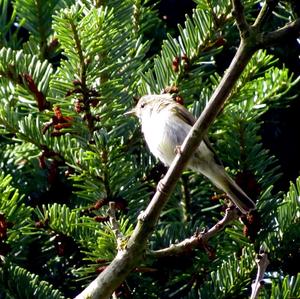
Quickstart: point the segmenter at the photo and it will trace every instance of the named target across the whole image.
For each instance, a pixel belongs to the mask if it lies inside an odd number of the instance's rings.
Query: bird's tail
[[[233,202],[239,209],[243,213],[247,213],[252,210],[256,208],[255,204],[250,198],[226,172],[223,166],[217,164],[211,165],[210,163],[210,167],[205,169],[201,169],[201,172],[211,180],[213,184],[214,184],[219,188],[224,191]]]
[[[227,178],[227,180],[224,184],[223,188],[226,193],[233,202],[243,213],[247,213],[252,210],[256,208],[255,204],[250,198],[237,184],[233,179],[226,174]]]

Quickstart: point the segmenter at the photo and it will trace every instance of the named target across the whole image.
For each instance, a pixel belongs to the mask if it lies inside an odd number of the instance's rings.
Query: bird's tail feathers
[[[227,186],[224,186],[224,190],[237,207],[244,213],[247,213],[256,208],[255,204],[250,198],[237,184],[233,179],[228,176],[229,180],[227,182]]]
[[[205,175],[219,188],[224,191],[233,202],[239,209],[243,213],[247,213],[252,210],[256,208],[255,204],[250,198],[226,172],[223,166],[217,165],[215,164],[213,168],[215,169],[210,168],[210,171],[206,172],[207,173],[201,172]]]

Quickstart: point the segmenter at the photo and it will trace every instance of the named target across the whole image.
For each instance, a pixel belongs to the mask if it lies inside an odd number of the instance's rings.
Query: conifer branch
[[[39,23],[38,29],[39,33],[39,37],[40,55],[42,60],[46,59],[47,55],[47,38],[46,33],[43,29],[42,16],[43,16],[42,7],[42,1],[38,0],[37,2],[36,0],[36,10]]]
[[[87,74],[88,60],[84,55],[84,51],[83,51],[79,35],[76,27],[72,18],[69,18],[69,20],[72,30],[74,38],[76,50],[79,57],[80,63],[80,84],[81,90],[83,97],[83,101],[85,113],[85,118],[87,122],[90,132],[93,132],[94,128],[94,121],[93,117],[91,113],[89,101],[89,90],[87,84]]]

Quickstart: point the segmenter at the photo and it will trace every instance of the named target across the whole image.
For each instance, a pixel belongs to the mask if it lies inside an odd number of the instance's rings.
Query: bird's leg
[[[143,222],[145,219],[145,215],[146,217],[145,212],[146,211],[141,211],[140,214],[139,213],[137,220],[138,218],[138,220]]]
[[[161,179],[158,183],[157,187],[157,191],[159,191],[161,193],[166,194],[165,190],[164,192],[165,186],[165,185],[163,181],[163,179]]]
[[[175,148],[174,152],[177,154],[182,154],[181,145],[176,145]]]
[[[157,191],[166,195],[168,193],[164,191],[165,187],[165,182],[164,184],[163,179],[161,179],[158,183],[157,187]],[[181,148],[181,147],[182,146],[178,145],[176,146],[175,147],[174,151],[176,154],[180,154],[182,153]]]

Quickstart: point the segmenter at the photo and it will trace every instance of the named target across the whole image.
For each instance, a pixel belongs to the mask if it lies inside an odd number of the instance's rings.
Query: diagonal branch
[[[132,270],[142,259],[147,243],[148,238],[150,237],[159,218],[161,212],[164,206],[175,187],[176,183],[185,167],[190,157],[199,145],[208,129],[222,109],[225,102],[239,77],[254,53],[255,49],[251,45],[242,39],[241,43],[235,56],[220,83],[206,107],[185,140],[180,151],[175,158],[167,173],[158,186],[157,191],[151,201],[147,208],[139,217],[138,222],[131,237],[128,242],[126,249],[119,251],[116,257],[106,269],[80,294],[75,299],[89,298],[94,299],[100,298],[102,299],[109,298],[113,292],[128,275]]]
[[[178,180],[190,157],[197,148],[202,140],[208,129],[221,111],[225,102],[229,97],[232,90],[247,64],[257,49],[268,46],[270,42],[275,43],[281,42],[285,35],[299,36],[300,21],[296,21],[288,26],[269,34],[258,32],[260,30],[250,30],[250,36],[241,33],[241,41],[237,51],[229,67],[207,105],[186,138],[181,147],[181,151],[176,156],[166,175],[159,184],[156,192],[146,210],[139,216],[137,224],[132,235],[127,244],[127,248],[120,250],[115,258],[107,268],[80,294],[75,299],[82,299],[86,298],[95,299],[102,299],[109,298],[114,291],[138,264],[142,260],[147,245],[147,241],[151,235],[159,218],[161,212],[168,199],[173,191]],[[248,30],[243,12],[243,8],[240,0],[232,0],[239,28],[244,33]]]

